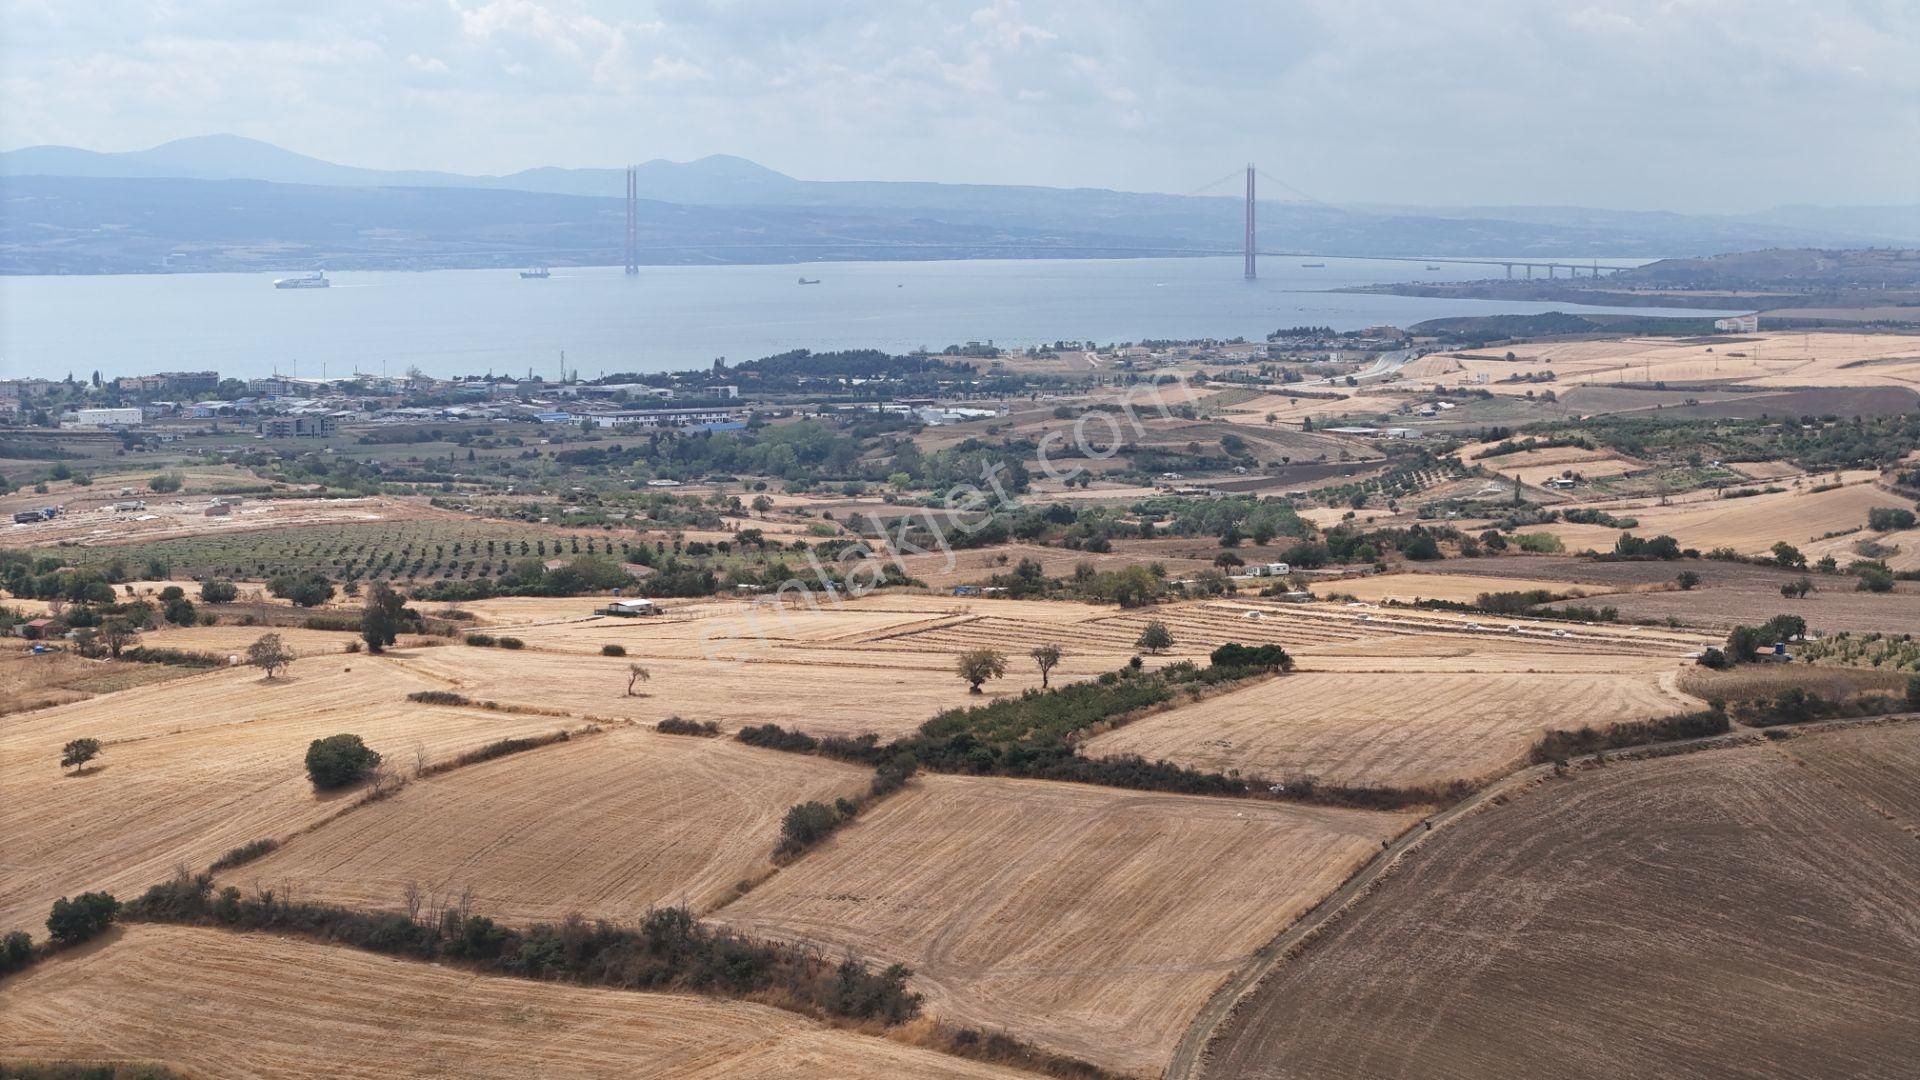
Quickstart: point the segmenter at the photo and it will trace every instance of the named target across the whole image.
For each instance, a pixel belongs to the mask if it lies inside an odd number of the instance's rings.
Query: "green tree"
[[[179,491],[183,485],[184,477],[179,472],[168,472],[152,476],[147,483],[149,490],[155,493],[170,493]]]
[[[230,603],[237,599],[238,593],[237,587],[233,582],[220,579],[211,579],[201,583],[200,591],[203,602],[212,603]]]
[[[98,739],[91,738],[79,738],[67,742],[63,748],[60,764],[62,768],[75,767],[83,767],[99,755],[102,746]]]
[[[1030,651],[1029,655],[1034,661],[1042,676],[1043,690],[1049,686],[1050,671],[1062,660],[1062,651],[1058,645],[1049,643],[1037,647]]]
[[[295,657],[278,633],[266,633],[246,648],[247,663],[264,670],[268,679],[274,678],[277,671],[290,665]]]
[[[650,681],[650,670],[638,663],[629,663],[628,680],[626,686],[626,696],[634,696],[636,684]]]
[[[360,627],[360,635],[370,653],[377,654],[384,652],[385,648],[396,643],[398,633],[403,623],[404,599],[383,580],[376,580],[367,589]]]
[[[1853,571],[1857,576],[1856,591],[1867,591],[1877,593],[1887,593],[1893,591],[1896,580],[1890,570],[1882,564],[1856,564]]]
[[[1910,677],[1907,684],[1905,694],[1907,707],[1911,710],[1920,711],[1920,673]]]
[[[118,658],[124,649],[138,638],[138,631],[128,619],[120,617],[106,619],[100,629],[100,637],[113,657]]]
[[[0,942],[0,975],[23,969],[33,959],[33,947],[31,938],[25,931],[9,931]]]
[[[1165,622],[1156,619],[1148,621],[1136,642],[1136,646],[1152,654],[1158,655],[1174,645],[1173,637]]]
[[[333,584],[325,576],[315,573],[309,573],[300,576],[282,575],[270,579],[268,586],[272,595],[290,600],[294,605],[302,607],[312,607],[324,604],[336,594]]]
[[[191,602],[182,596],[174,598],[165,602],[164,614],[167,621],[176,625],[183,626],[193,625],[197,617],[196,610]]]
[[[350,785],[366,777],[383,760],[381,755],[365,745],[359,735],[339,734],[311,742],[304,761],[308,774],[315,788],[330,789]]]
[[[1771,555],[1774,562],[1782,567],[1797,568],[1805,568],[1807,564],[1805,556],[1794,546],[1784,541],[1778,541],[1771,547]]]
[[[1423,531],[1412,532],[1401,546],[1401,553],[1405,558],[1415,561],[1429,561],[1438,560],[1443,557],[1437,543],[1430,534]]]
[[[989,648],[969,650],[959,656],[956,663],[957,675],[969,684],[971,693],[982,693],[982,684],[989,679],[1003,678],[1006,670],[1006,659],[1004,654]]]
[[[46,923],[52,941],[63,946],[69,946],[88,940],[106,929],[118,914],[121,905],[113,895],[103,892],[89,892],[70,899],[63,897],[54,903]]]
[[[1676,577],[1675,582],[1682,591],[1690,591],[1701,583],[1701,577],[1697,572],[1690,570],[1682,570]]]

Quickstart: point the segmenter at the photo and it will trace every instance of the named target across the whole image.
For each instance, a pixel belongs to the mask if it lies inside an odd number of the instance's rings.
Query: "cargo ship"
[[[276,279],[272,285],[277,289],[293,289],[326,288],[330,287],[330,281],[326,279],[322,270],[304,276]]]
[[[520,271],[520,277],[523,279],[546,279],[551,276],[549,268],[544,266],[539,266]]]

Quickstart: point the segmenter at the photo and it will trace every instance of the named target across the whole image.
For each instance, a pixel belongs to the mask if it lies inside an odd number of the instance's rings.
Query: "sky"
[[[326,0],[306,5],[240,0],[0,0],[0,148],[52,143],[102,150],[138,150],[182,136],[235,132],[346,165],[487,173],[734,153],[803,179],[933,180],[1231,194],[1220,180],[1248,161],[1293,193],[1337,205],[1567,205],[1730,213],[1792,203],[1920,203],[1920,0],[635,0]]]

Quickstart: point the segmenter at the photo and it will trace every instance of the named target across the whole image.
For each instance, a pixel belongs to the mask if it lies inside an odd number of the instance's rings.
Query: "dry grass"
[[[727,740],[675,738],[638,730],[617,730],[465,768],[410,785],[399,794],[340,818],[223,877],[238,884],[284,885],[301,899],[360,908],[399,909],[409,881],[449,896],[471,887],[476,911],[514,921],[558,921],[574,910],[597,918],[632,919],[657,905],[685,904],[700,912],[733,896],[735,882],[764,877],[783,813],[794,803],[853,795],[867,784],[868,771],[814,759],[749,749]]]
[[[1750,664],[1724,670],[1715,670],[1693,666],[1681,669],[1678,686],[1684,691],[1704,700],[1717,699],[1731,703],[1772,697],[1785,690],[1797,687],[1828,698],[1838,698],[1861,692],[1887,693],[1897,697],[1903,692],[1908,676],[1901,672],[1833,666],[1815,666],[1796,662],[1788,665]]]
[[[1920,934],[1908,900],[1920,887],[1920,852],[1910,835],[1869,806],[1872,791],[1835,765],[1840,787],[1767,746],[1703,753],[1582,772],[1440,831],[1351,913],[1281,966],[1220,1031],[1206,1076],[1300,1078],[1529,1076],[1543,1080],[1643,1076],[1830,1078],[1906,1076],[1920,1055]],[[1796,753],[1813,746],[1856,769],[1877,747],[1826,743],[1825,734],[1784,743]],[[1904,789],[1915,789],[1913,748],[1920,726],[1881,736],[1905,745]]]
[[[435,687],[386,662],[353,656],[342,663],[306,660],[294,665],[294,677],[267,682],[254,670],[218,671],[21,716],[0,729],[0,775],[6,776],[6,797],[0,801],[0,834],[8,838],[0,862],[0,929],[39,927],[53,898],[102,887],[125,896],[167,877],[178,862],[201,868],[232,847],[265,837],[284,838],[345,808],[360,794],[315,794],[304,772],[304,753],[313,738],[352,732],[397,762],[410,759],[418,742],[435,759],[502,738],[548,731],[559,725],[552,719],[414,705],[404,701],[407,692]],[[62,744],[79,737],[99,738],[105,745],[98,763],[79,773],[58,768]]]
[[[1190,1017],[1232,968],[1333,887],[1409,820],[1406,816],[1165,795],[1136,795],[1095,788],[1026,781],[930,776],[886,802],[722,913],[723,921],[754,933],[777,935],[911,966],[934,1014],[957,1023],[1003,1028],[1048,1048],[1115,1068],[1149,1072],[1163,1065]]]
[[[186,669],[161,665],[86,659],[65,651],[37,655],[11,641],[0,648],[0,715],[30,711],[87,699],[97,695],[176,679],[192,673]]]
[[[1534,656],[1541,673],[1472,674],[1451,672],[1305,673],[1270,681],[1145,718],[1087,741],[1082,751],[1091,756],[1135,754],[1213,772],[1235,770],[1278,780],[1311,774],[1327,781],[1356,784],[1412,785],[1433,781],[1483,778],[1516,764],[1543,729],[1568,726],[1571,718],[1596,726],[1671,714],[1700,707],[1671,688],[1672,675],[1647,671],[1563,672],[1551,668],[1551,658]]]
[[[295,940],[179,927],[135,926],[0,984],[0,1058],[134,1059],[161,1062],[191,1075],[283,1080],[412,1077],[508,1078],[513,1077],[805,1078],[861,1080],[1025,1076],[854,1032],[833,1030],[768,1006],[681,995],[636,993],[484,976]]]

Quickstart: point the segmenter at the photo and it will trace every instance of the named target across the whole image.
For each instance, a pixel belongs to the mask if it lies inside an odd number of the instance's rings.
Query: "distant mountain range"
[[[265,269],[617,263],[621,260],[623,169],[536,168],[501,177],[367,169],[335,164],[246,138],[215,134],[122,154],[45,145],[0,153],[0,273],[79,273]],[[1237,252],[1242,220],[1238,198],[1015,186],[798,180],[739,157],[713,156],[684,164],[657,160],[639,166],[643,262],[658,264],[867,259],[1099,257]],[[1546,207],[1431,208],[1262,202],[1260,209],[1263,249],[1329,255],[1623,257],[1692,256],[1771,247],[1852,247],[1920,244],[1920,207],[1784,207],[1758,214],[1719,216]]]

